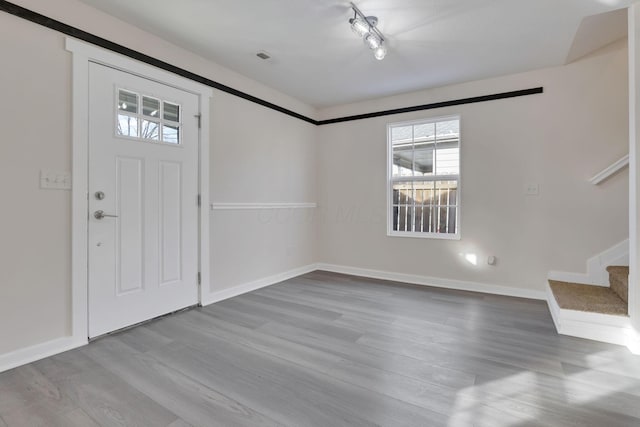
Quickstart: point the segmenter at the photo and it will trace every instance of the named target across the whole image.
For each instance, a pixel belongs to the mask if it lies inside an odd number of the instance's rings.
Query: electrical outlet
[[[40,189],[47,189],[70,190],[71,188],[71,173],[62,171],[42,170],[40,172]]]
[[[539,185],[536,183],[528,183],[525,190],[525,194],[530,196],[539,195]]]

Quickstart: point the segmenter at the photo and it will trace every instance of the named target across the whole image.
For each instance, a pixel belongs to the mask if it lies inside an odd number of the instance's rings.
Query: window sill
[[[407,232],[387,232],[387,237],[394,237],[417,238],[422,239],[445,240],[460,240],[461,238],[459,233],[454,234],[436,233]]]

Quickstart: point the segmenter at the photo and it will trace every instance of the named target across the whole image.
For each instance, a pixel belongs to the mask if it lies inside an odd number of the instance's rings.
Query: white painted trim
[[[565,335],[625,346],[634,354],[639,354],[640,350],[640,338],[633,328],[629,317],[625,316],[619,316],[564,309],[560,308],[554,296],[550,286],[547,284],[546,291],[547,301],[551,315],[557,331],[560,335]]]
[[[609,275],[606,268],[612,265],[629,265],[629,238],[588,259],[587,262],[587,273],[577,273],[554,271],[548,272],[548,279],[552,280],[598,286],[609,287]]]
[[[640,193],[639,158],[638,151],[640,147],[640,87],[639,83],[640,79],[640,4],[636,3],[630,6],[628,10],[628,38],[629,90],[629,202],[629,230],[630,242],[629,265],[630,269],[629,284],[629,313],[636,330],[640,333],[640,278],[639,274],[640,266]]]
[[[210,285],[211,275],[210,268],[211,264],[210,257],[210,216],[209,211],[210,191],[210,104],[212,92],[207,96],[199,96],[200,104],[201,123],[199,144],[200,150],[199,166],[200,170],[199,185],[200,202],[199,213],[199,227],[200,231],[199,240],[200,245],[199,258],[199,270],[200,274],[199,295],[199,303],[203,304],[203,289],[208,289]]]
[[[12,352],[0,355],[0,372],[2,372],[60,353],[80,347],[87,344],[87,340],[77,340],[72,337],[63,337],[17,350]]]
[[[98,63],[189,92],[199,96],[200,112],[202,116],[200,133],[199,188],[201,199],[199,229],[200,234],[199,251],[199,266],[203,285],[210,282],[209,239],[209,173],[210,99],[213,95],[212,88],[140,62],[80,41],[66,37],[66,49],[73,53],[72,106],[72,295],[72,338],[74,342],[87,342],[88,332],[88,250],[87,246],[88,232],[88,157],[89,62]],[[202,304],[202,290],[199,297]]]
[[[255,210],[278,209],[308,209],[317,208],[317,203],[210,203],[210,210]]]
[[[243,284],[219,291],[211,292],[204,296],[202,304],[204,306],[208,305],[243,294],[275,284],[295,277],[315,271],[317,268],[315,264],[312,264],[284,272]]]
[[[88,171],[89,99],[88,95],[89,81],[89,60],[87,56],[78,53],[72,55],[72,187],[72,296],[72,329],[71,334],[74,339],[88,341],[88,249],[87,245],[88,227]]]
[[[547,276],[548,280],[552,280],[557,281],[590,285],[608,287],[608,283],[592,283],[589,274],[583,273],[577,273],[557,271],[549,271]]]
[[[594,185],[597,185],[603,182],[612,176],[625,167],[629,165],[629,155],[626,155],[610,165],[589,179],[589,182]]]
[[[319,263],[316,269],[325,271],[370,278],[400,282],[417,285],[468,291],[491,294],[523,298],[542,300],[546,300],[545,292],[541,290],[524,289],[495,285],[465,281],[399,273],[352,267],[331,264]]]
[[[147,79],[151,79],[176,88],[209,98],[213,96],[213,89],[205,85],[144,63],[122,55],[70,37],[67,37],[65,41],[66,50],[72,53],[89,59],[90,61],[105,65],[131,73]]]

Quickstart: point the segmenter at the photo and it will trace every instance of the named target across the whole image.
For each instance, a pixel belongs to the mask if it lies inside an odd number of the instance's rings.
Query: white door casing
[[[166,85],[92,62],[89,67],[89,218],[88,256],[89,260],[89,337],[94,337],[198,303],[198,127],[199,103],[198,96]],[[116,135],[120,91],[137,95],[136,110],[141,113],[143,95],[164,105],[166,100],[180,109],[180,140],[178,144]],[[142,132],[142,119],[135,116],[132,120]],[[162,113],[159,107],[149,119],[161,118]],[[153,137],[162,133],[159,126]]]
[[[91,63],[100,64],[195,94],[199,100],[199,109],[201,116],[201,126],[199,130],[199,152],[198,175],[201,203],[198,209],[199,243],[197,258],[202,284],[208,284],[210,271],[209,258],[210,245],[209,240],[209,124],[210,99],[213,95],[213,90],[207,86],[96,46],[68,37],[65,42],[67,51],[72,53],[73,84],[72,106],[72,256],[70,336],[63,339],[65,350],[86,344],[89,336],[88,319],[88,279],[89,259],[88,255],[89,227],[89,70]],[[200,288],[199,302],[207,298],[210,288],[206,285]]]

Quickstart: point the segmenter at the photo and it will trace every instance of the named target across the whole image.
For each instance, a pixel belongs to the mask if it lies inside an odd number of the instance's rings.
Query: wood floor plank
[[[101,426],[167,426],[179,418],[167,409],[154,402],[146,396],[113,375],[105,369],[101,367],[65,378],[58,382],[60,389],[73,400],[75,404],[85,412]]]
[[[632,355],[625,348],[556,334],[545,302],[462,291],[414,286],[324,272],[315,272],[206,307],[179,313],[101,339],[83,347],[0,374],[0,427],[45,426],[84,427],[107,426],[284,426],[288,427],[321,426],[461,426],[514,427],[535,426],[640,427],[640,357]]]
[[[136,353],[117,336],[97,342],[88,352],[100,364],[132,386],[171,411],[184,421],[194,426],[249,426],[278,426],[278,423],[230,398],[190,378],[144,354]]]
[[[228,380],[233,382],[225,384],[225,390],[233,390],[246,381],[252,385],[252,390],[267,380],[272,393],[268,396],[273,398],[284,399],[304,411],[305,417],[299,417],[297,422],[307,424],[310,420],[305,418],[311,416],[312,425],[321,425],[326,421],[324,415],[317,413],[317,404],[321,404],[324,408],[346,420],[352,419],[344,425],[379,423],[378,419],[370,419],[371,414],[376,414],[380,407],[385,407],[385,413],[378,414],[386,425],[415,425],[427,415],[438,425],[445,423],[445,417],[433,412],[396,399],[377,394],[369,390],[322,373],[320,369],[308,369],[285,360],[257,350],[212,337],[203,341],[197,332],[191,332],[196,335],[191,342],[198,342],[181,353],[185,359],[191,360],[184,368],[191,369],[193,364],[202,363],[210,366],[205,370],[216,372],[209,380],[213,382]],[[267,397],[263,395],[260,399],[244,402],[249,406],[264,405]],[[244,389],[233,396],[241,399],[250,397],[249,390]],[[271,404],[258,410],[273,418]],[[174,358],[170,363],[182,363]],[[187,332],[190,327],[182,331],[183,337]],[[433,396],[434,400],[443,400],[437,396]],[[159,358],[166,357],[166,353],[162,353]],[[191,370],[188,375],[195,374]]]

